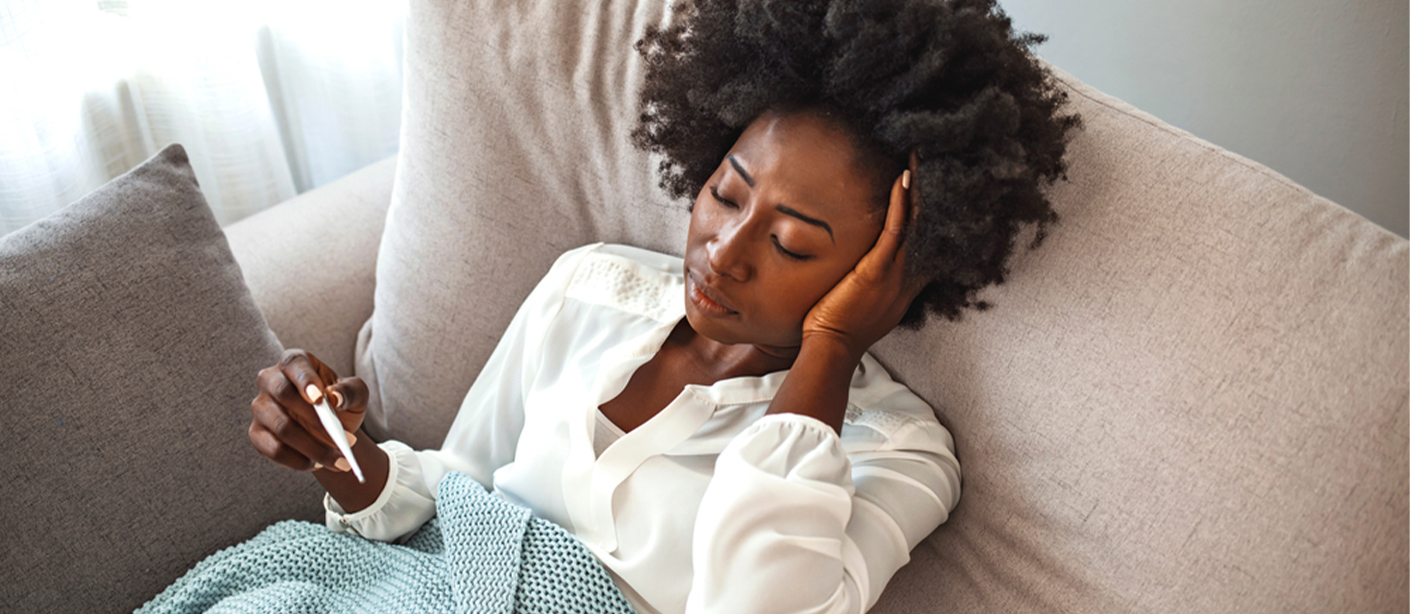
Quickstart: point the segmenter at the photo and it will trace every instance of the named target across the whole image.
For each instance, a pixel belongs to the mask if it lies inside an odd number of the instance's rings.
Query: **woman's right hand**
[[[356,377],[339,378],[333,370],[312,354],[298,349],[289,349],[284,352],[278,364],[259,371],[257,379],[259,394],[251,403],[253,418],[248,433],[251,443],[261,454],[279,464],[297,470],[306,471],[324,468],[339,472],[347,471],[349,467],[322,425],[312,405],[326,395],[352,446],[355,442],[355,435],[364,418],[369,393],[365,382]]]

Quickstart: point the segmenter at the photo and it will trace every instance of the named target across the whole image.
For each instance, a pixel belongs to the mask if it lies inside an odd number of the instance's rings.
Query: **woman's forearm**
[[[359,483],[351,471],[337,471],[326,467],[313,471],[314,475],[343,510],[348,513],[359,511],[373,504],[380,495],[386,484],[389,473],[389,458],[386,452],[376,445],[360,428],[356,434],[357,439],[351,449],[364,473],[366,483]]]
[[[851,378],[861,357],[840,342],[827,337],[817,336],[804,339],[798,355],[787,376],[770,405],[767,414],[792,413],[813,417],[827,424],[840,433],[847,406]]]

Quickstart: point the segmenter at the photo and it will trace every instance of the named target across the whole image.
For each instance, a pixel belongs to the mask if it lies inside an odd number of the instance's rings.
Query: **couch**
[[[320,520],[319,489],[311,476],[274,468],[243,440],[256,371],[291,346],[311,350],[338,371],[364,377],[374,394],[366,431],[421,447],[437,447],[463,395],[519,303],[560,252],[593,241],[619,242],[680,254],[687,214],[654,186],[653,161],[626,142],[640,65],[629,46],[647,25],[671,19],[669,4],[660,0],[411,0],[406,28],[404,110],[400,153],[221,230],[213,222],[178,145],[69,208],[0,240],[0,413],[6,426],[3,517],[10,530],[0,554],[0,602],[17,611],[125,611],[134,609],[203,557],[284,518]],[[872,611],[885,614],[949,611],[1116,612],[1405,612],[1410,605],[1410,243],[1266,168],[1184,132],[1052,68],[1085,126],[1070,146],[1070,176],[1050,192],[1061,219],[1040,249],[1016,254],[1008,283],[984,291],[994,309],[888,336],[872,352],[899,379],[929,401],[954,435],[964,473],[961,503],[946,523],[917,547]]]

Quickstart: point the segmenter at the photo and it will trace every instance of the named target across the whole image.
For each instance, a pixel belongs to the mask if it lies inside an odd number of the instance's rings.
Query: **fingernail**
[[[317,404],[322,398],[322,394],[316,385],[310,383],[306,388],[306,394],[311,403]]]
[[[351,466],[345,458],[340,458],[335,462],[335,466],[341,471],[345,472],[350,470]]]
[[[908,169],[904,170],[901,179],[902,187],[905,189],[910,189],[910,172]]]
[[[349,431],[345,431],[346,438],[349,446],[354,446],[357,440],[354,433]]]
[[[320,470],[324,468],[324,467],[321,463],[315,462],[314,466],[313,467],[314,470]]]
[[[344,402],[344,398],[338,391],[329,389],[328,394],[333,400],[333,406],[336,408],[341,408]]]

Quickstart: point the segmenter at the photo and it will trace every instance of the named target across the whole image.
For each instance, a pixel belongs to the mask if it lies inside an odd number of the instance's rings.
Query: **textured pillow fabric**
[[[395,184],[378,258],[374,313],[359,337],[357,371],[373,392],[365,429],[376,439],[395,437],[417,448],[438,448],[464,396],[522,300],[562,252],[597,240],[623,243],[669,253],[681,253],[688,219],[684,203],[671,201],[656,187],[652,161],[626,141],[637,115],[634,105],[643,67],[632,47],[648,25],[666,20],[665,2],[626,0],[559,1],[555,0],[416,0],[410,3],[406,26],[403,125]]]
[[[947,524],[919,546],[892,584],[920,590],[888,590],[874,611],[1189,612],[1405,612],[1410,605],[1410,422],[1410,243],[1264,167],[1191,136],[1059,72],[1057,76],[1087,126],[1070,147],[1070,179],[1051,193],[1061,218],[1041,248],[1018,256],[1009,282],[983,294],[997,306],[958,323],[934,322],[918,334],[892,334],[873,350],[879,361],[936,407],[953,433],[965,473],[963,498]]]
[[[357,331],[372,314],[376,259],[395,173],[395,155],[223,228],[232,252],[243,272],[251,294],[269,325],[285,347],[308,350],[340,375],[352,375]],[[310,263],[316,266],[289,267],[290,262]]]
[[[253,450],[246,437],[257,370],[276,362],[282,349],[252,301],[224,237],[200,191],[182,147],[172,144],[138,167],[52,215],[0,239],[0,415],[5,426],[0,451],[5,464],[0,511],[7,532],[0,553],[0,603],[16,612],[115,612],[135,609],[208,554],[252,536],[272,521],[289,518],[319,519],[319,487],[310,477],[278,468]]]
[[[1263,167],[1205,143],[1056,71],[1087,125],[1071,148],[1071,179],[1052,192],[1062,219],[1041,249],[1015,258],[1009,284],[985,292],[994,310],[888,337],[874,351],[896,376],[932,403],[954,435],[965,473],[963,498],[951,519],[916,549],[872,612],[999,611],[1406,611],[1408,565],[1407,353],[1408,243]],[[524,296],[562,250],[600,239],[680,254],[687,214],[655,189],[652,161],[627,144],[642,67],[631,47],[646,25],[669,18],[662,0],[412,0],[407,23],[403,145],[378,264],[375,309],[358,342],[358,372],[377,390],[369,430],[422,447],[437,447],[476,374]]]

